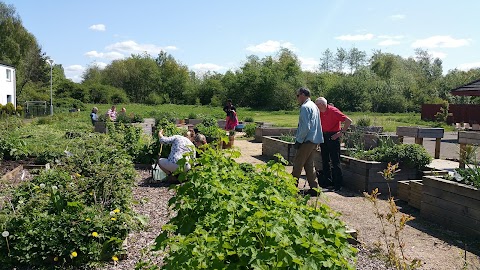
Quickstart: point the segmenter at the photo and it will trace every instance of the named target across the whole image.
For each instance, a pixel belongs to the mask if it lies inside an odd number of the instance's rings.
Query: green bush
[[[356,121],[356,125],[359,126],[364,126],[362,127],[370,126],[371,124],[371,119],[367,116],[363,116],[361,117]]]
[[[252,117],[245,117],[244,122],[254,122],[254,118]]]
[[[247,124],[246,124],[243,130],[245,133],[247,137],[251,137],[255,136],[256,124],[254,123],[249,123]]]
[[[163,233],[157,236],[155,250],[165,250],[163,269],[298,269],[354,269],[353,263],[356,251],[348,242],[349,235],[345,231],[345,225],[331,209],[317,201],[310,206],[308,197],[304,198],[297,195],[296,180],[286,171],[284,166],[274,162],[270,162],[258,171],[246,170],[232,158],[208,148],[202,154],[197,161],[200,166],[196,166],[187,173],[188,182],[175,187],[176,195],[169,201],[177,215],[171,219],[169,223],[163,227]]]
[[[197,118],[197,114],[193,112],[191,112],[189,113],[187,118],[190,119],[196,119]]]
[[[422,145],[414,144],[383,144],[381,146],[368,151],[362,152],[357,152],[355,155],[356,158],[367,160],[377,161],[382,162],[399,163],[406,166],[414,168],[423,168],[431,162],[432,158]]]

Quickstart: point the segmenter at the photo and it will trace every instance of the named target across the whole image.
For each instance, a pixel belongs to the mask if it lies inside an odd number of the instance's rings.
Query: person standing
[[[98,109],[97,107],[93,107],[90,116],[92,123],[92,125],[95,125],[95,122],[99,121],[98,120]]]
[[[111,109],[108,110],[106,114],[107,119],[110,119],[112,121],[116,121],[117,114],[116,110],[116,106],[113,105],[111,108]]]
[[[295,137],[296,137],[295,145],[296,151],[293,163],[292,175],[298,179],[301,175],[302,169],[304,169],[306,173],[306,177],[310,188],[306,193],[315,197],[319,194],[313,189],[319,187],[315,180],[316,176],[314,169],[314,153],[318,144],[323,142],[322,125],[321,127],[319,110],[315,104],[310,98],[310,90],[304,87],[298,89],[296,94],[299,105],[301,105],[298,126]]]
[[[238,124],[238,120],[235,106],[233,106],[232,101],[233,100],[229,99],[228,98],[226,106],[224,106],[223,110],[225,111],[226,115],[226,119],[225,130],[230,131],[230,130],[234,130],[235,128]]]
[[[316,99],[315,103],[320,112],[320,116],[324,137],[324,142],[320,144],[322,160],[323,170],[322,176],[323,180],[328,183],[329,181],[333,182],[334,190],[338,192],[341,188],[343,180],[343,174],[341,169],[340,156],[340,138],[348,129],[352,122],[352,120],[338,109],[332,105],[329,105],[327,101],[323,96]],[[340,124],[344,122],[343,128]],[[320,182],[324,181],[319,180]]]

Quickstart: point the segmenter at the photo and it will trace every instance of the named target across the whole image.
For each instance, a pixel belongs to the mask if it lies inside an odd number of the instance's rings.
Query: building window
[[[10,82],[12,80],[11,71],[10,69],[6,69],[6,80]]]
[[[12,96],[11,95],[7,95],[7,103],[12,103]]]

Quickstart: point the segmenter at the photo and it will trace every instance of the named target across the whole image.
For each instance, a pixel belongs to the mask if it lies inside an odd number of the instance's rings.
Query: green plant
[[[246,124],[243,130],[245,133],[246,137],[251,137],[255,136],[256,126],[256,124],[254,123],[250,123]]]
[[[348,235],[345,231],[345,225],[337,218],[335,213],[324,204],[313,206],[308,204],[309,198],[297,196],[296,180],[286,171],[284,165],[272,161],[263,166],[259,166],[257,171],[246,171],[232,158],[240,154],[232,151],[230,156],[223,152],[206,147],[197,161],[198,165],[183,176],[190,180],[176,187],[176,195],[168,202],[177,214],[167,225],[163,226],[163,232],[157,237],[155,249],[166,252],[163,269],[274,269],[278,268],[291,269],[354,269],[352,264],[356,250],[347,243]]]
[[[479,163],[477,159],[477,155],[478,146],[470,145],[466,145],[463,151],[460,151],[460,158],[463,163],[466,164],[466,168],[461,168],[455,169],[455,173],[453,179],[460,182],[480,188],[480,167]]]
[[[295,142],[295,136],[292,134],[281,134],[279,137],[280,140],[287,142]]]
[[[404,214],[399,215],[397,206],[396,206],[394,198],[391,194],[389,182],[393,180],[398,168],[398,163],[393,165],[389,163],[386,169],[381,172],[382,176],[387,182],[389,192],[388,197],[388,211],[386,214],[380,210],[378,195],[378,187],[370,193],[364,192],[364,197],[374,205],[374,213],[380,222],[381,226],[381,233],[384,246],[387,250],[387,259],[390,267],[394,267],[397,269],[401,269],[405,270],[410,269],[415,269],[421,266],[421,262],[417,259],[410,261],[407,259],[404,253],[404,249],[405,245],[401,238],[401,234],[407,222],[414,219],[412,216]],[[387,232],[387,225],[389,224],[394,228],[394,233],[391,234]]]
[[[252,117],[245,117],[244,122],[254,122],[254,118]]]
[[[190,119],[196,119],[197,118],[197,114],[193,112],[191,112],[189,113],[187,118]]]
[[[444,101],[446,102],[443,102],[440,108],[440,111],[438,112],[434,115],[435,121],[440,122],[446,122],[447,120],[448,115],[449,105],[448,101]]]
[[[395,163],[399,163],[406,166],[413,168],[422,168],[429,164],[433,159],[423,146],[416,144],[394,144],[384,143],[377,147],[371,150],[365,151],[355,152],[353,157],[361,159],[382,162]]]
[[[356,124],[358,126],[367,127],[365,126],[370,126],[371,124],[371,119],[367,116],[365,115],[357,119]]]

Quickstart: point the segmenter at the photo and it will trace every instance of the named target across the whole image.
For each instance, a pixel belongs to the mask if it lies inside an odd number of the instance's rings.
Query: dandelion
[[[7,231],[3,231],[2,234],[2,236],[6,238],[7,237],[9,236],[9,232]]]
[[[45,184],[43,183],[42,182],[39,186],[41,187],[39,188],[43,188],[41,189],[45,188]]]
[[[55,263],[56,262],[60,259],[59,258],[57,255],[54,259]]]
[[[110,215],[112,216],[116,214],[115,213],[114,211],[110,211]]]
[[[82,176],[78,173],[77,173],[74,175],[78,178]]]
[[[121,211],[117,208],[114,210],[112,211],[115,213],[119,213]]]
[[[117,219],[114,217],[112,217],[111,220],[114,221]]]
[[[116,262],[117,260],[118,262],[118,257],[114,255],[113,257],[112,255],[112,260]]]
[[[98,237],[99,236],[97,232],[92,232],[91,236],[92,235],[94,237]]]
[[[76,251],[74,251],[71,253],[71,257],[74,258],[78,256],[78,255]]]
[[[90,190],[89,195],[93,196],[93,191],[91,191]]]
[[[91,219],[89,218],[84,219],[87,221],[91,221]]]

